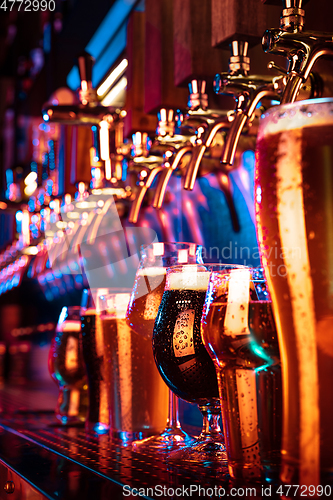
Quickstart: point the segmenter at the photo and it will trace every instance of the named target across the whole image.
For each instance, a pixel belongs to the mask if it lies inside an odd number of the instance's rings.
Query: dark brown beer
[[[323,99],[296,103],[271,109],[260,125],[256,156],[256,205],[258,238],[272,296],[277,324],[281,355],[284,391],[284,415],[282,452],[283,456],[282,480],[291,484],[315,485],[325,484],[326,478],[333,470],[331,417],[333,409],[333,393],[331,389],[333,375],[333,178],[333,99]]]
[[[107,372],[106,361],[104,353],[104,343],[100,315],[96,314],[96,309],[87,309],[81,319],[82,323],[82,343],[83,355],[86,367],[88,380],[89,400],[89,409],[86,424],[87,429],[99,433],[107,432],[109,428],[109,399],[107,381]]]
[[[185,288],[182,283],[177,283],[177,275],[168,290],[164,291],[160,307],[156,318],[153,336],[153,350],[156,364],[162,377],[171,390],[179,397],[187,401],[199,404],[204,404],[204,402],[219,397],[215,367],[201,340],[200,324],[209,276],[209,272],[202,272],[200,278],[203,278],[201,287],[199,283],[191,289],[191,285]]]

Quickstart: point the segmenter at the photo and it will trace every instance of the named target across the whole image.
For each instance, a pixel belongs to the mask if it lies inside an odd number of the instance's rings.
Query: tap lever
[[[79,92],[80,101],[84,105],[97,106],[99,103],[96,89],[93,89],[92,82],[92,70],[95,59],[91,55],[85,52],[80,56],[78,58],[78,66],[81,82],[81,88]]]
[[[233,40],[230,45],[231,54],[229,58],[229,74],[236,75],[240,74],[243,75],[247,75],[250,70],[250,59],[248,56],[248,42],[236,40]]]

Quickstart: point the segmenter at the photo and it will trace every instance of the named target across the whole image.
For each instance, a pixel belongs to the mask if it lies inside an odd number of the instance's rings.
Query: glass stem
[[[168,413],[167,424],[167,428],[176,429],[180,429],[179,412],[179,401],[177,396],[170,390],[169,391],[169,402]]]
[[[199,438],[211,437],[215,435],[221,435],[221,429],[219,421],[220,415],[220,408],[215,406],[210,406],[202,405],[204,406],[199,406],[199,408],[203,417],[203,425],[201,434]]]

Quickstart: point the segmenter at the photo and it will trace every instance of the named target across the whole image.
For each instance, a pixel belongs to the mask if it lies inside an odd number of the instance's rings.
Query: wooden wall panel
[[[174,80],[174,61],[173,38],[173,14],[174,4],[173,0],[145,0],[146,18],[145,70],[145,112],[155,114],[161,107],[172,108],[182,108],[186,107],[188,94],[187,89],[176,87]]]
[[[175,70],[175,85],[182,85],[190,82],[192,78],[203,79],[212,78],[216,72],[220,71],[225,57],[224,53],[220,50],[213,47],[211,42],[212,24],[212,15],[211,0],[174,0],[174,48]]]
[[[144,112],[145,79],[145,12],[135,12],[131,14],[128,24],[127,31],[127,56],[129,64],[126,72],[127,78],[126,107],[127,115],[125,118],[124,129],[124,136],[128,137],[133,133],[138,131],[151,133],[155,132],[157,124],[157,117],[149,116]]]

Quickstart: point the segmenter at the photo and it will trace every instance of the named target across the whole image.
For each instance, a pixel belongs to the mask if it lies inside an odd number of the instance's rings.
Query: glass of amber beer
[[[151,343],[154,325],[164,290],[167,267],[180,263],[191,264],[202,263],[202,247],[193,243],[181,242],[160,242],[142,247],[140,263],[136,275],[135,281],[126,316],[129,326],[137,333],[149,341],[151,360],[154,364]],[[194,441],[181,427],[178,415],[178,399],[173,392],[169,390],[169,399],[167,425],[162,433],[133,443],[134,449],[143,451],[147,450],[164,453]]]
[[[184,400],[198,405],[203,417],[203,427],[201,435],[195,442],[170,453],[168,457],[168,461],[182,464],[186,463],[196,465],[211,464],[218,467],[226,467],[227,458],[223,435],[219,426],[220,407],[217,377],[213,363],[201,340],[200,324],[210,271],[210,265],[189,264],[173,266],[167,270],[165,287],[160,306],[156,317],[153,335],[153,350],[156,364],[163,379],[170,388],[176,395]]]
[[[233,480],[248,481],[276,480],[279,474],[281,434],[281,371],[277,336],[270,295],[262,269],[250,268],[238,265],[218,264],[212,266],[201,323],[202,340],[214,363],[218,375],[223,425],[227,447],[229,472]]]
[[[265,269],[273,302],[281,354],[283,389],[283,424],[281,480],[285,483],[318,488],[332,480],[333,466],[333,435],[332,428],[333,392],[331,388],[333,377],[333,98],[297,102],[276,107],[266,112],[261,121],[258,134],[256,157],[256,208],[257,230],[263,265]]]
[[[126,444],[151,434],[162,430],[165,423],[167,412],[167,390],[157,371],[152,355],[151,340],[146,337],[137,334],[126,322],[126,313],[131,293],[116,293],[111,290],[98,297],[104,353],[104,374],[110,413],[110,436],[120,439]]]

